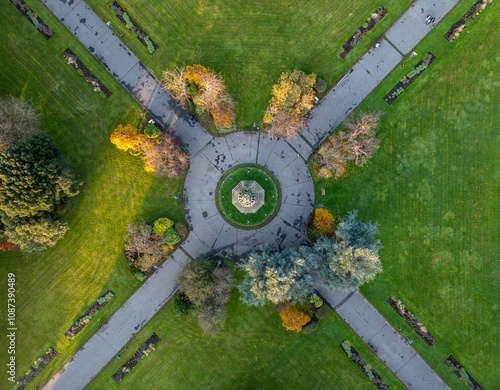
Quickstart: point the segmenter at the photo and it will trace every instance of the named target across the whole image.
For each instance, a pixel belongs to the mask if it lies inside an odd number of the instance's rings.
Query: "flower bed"
[[[118,383],[141,361],[144,356],[148,356],[149,353],[153,350],[155,345],[161,340],[154,332],[149,339],[143,344],[141,346],[127,362],[119,368],[117,372],[111,377]]]
[[[358,352],[352,346],[348,340],[344,340],[339,346],[346,354],[361,370],[371,381],[378,389],[383,390],[387,389],[390,385],[385,384],[380,376],[365,359],[362,358]]]
[[[401,301],[396,299],[392,294],[386,301],[390,304],[393,309],[403,318],[422,339],[431,347],[436,341],[436,340],[425,327],[421,322],[416,319],[412,314],[404,305]]]
[[[93,88],[95,92],[97,92],[107,100],[112,94],[103,84],[86,66],[68,47],[62,54],[67,60],[69,65],[73,66],[85,79]]]
[[[364,22],[362,26],[357,29],[353,36],[351,36],[347,42],[342,46],[343,52],[339,54],[340,59],[344,59],[354,48],[382,19],[388,12],[382,5],[375,12],[371,14],[369,18]]]
[[[138,39],[148,50],[152,55],[159,47],[152,40],[138,25],[122,7],[115,1],[111,3],[108,7],[129,30],[131,30]]]
[[[468,374],[464,367],[460,365],[454,357],[451,355],[443,362],[448,366],[453,368],[454,373],[467,385],[469,389],[474,390],[483,390],[482,388],[473,377]]]
[[[48,365],[57,355],[59,353],[52,348],[48,348],[50,349],[43,355],[34,361],[33,365],[31,366],[29,370],[22,378],[22,379],[15,384],[15,390],[22,390]]]
[[[396,84],[394,88],[385,96],[384,95],[384,100],[390,105],[400,96],[409,85],[419,77],[422,73],[436,58],[436,57],[429,52],[426,58],[420,61],[414,66],[414,70],[411,71],[406,74],[401,81]]]
[[[64,334],[70,340],[74,338],[92,319],[97,313],[100,310],[111,300],[114,295],[110,290],[107,290],[102,296],[98,298],[86,312],[68,329]]]
[[[469,20],[475,19],[479,14],[492,0],[479,0],[463,15],[461,19],[450,28],[443,36],[446,39],[451,43],[462,33],[466,26],[466,22]]]
[[[46,23],[22,0],[10,0],[22,14],[28,19],[47,40],[51,38],[54,34],[54,31],[50,29]]]

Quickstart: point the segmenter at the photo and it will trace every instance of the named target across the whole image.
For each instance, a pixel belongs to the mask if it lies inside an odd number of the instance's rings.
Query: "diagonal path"
[[[184,184],[186,216],[191,227],[191,232],[186,242],[127,300],[46,385],[46,389],[76,390],[84,388],[98,373],[127,343],[134,334],[170,299],[177,289],[175,278],[178,272],[190,259],[216,254],[232,257],[240,257],[259,245],[268,243],[277,249],[307,243],[305,224],[314,207],[314,184],[306,164],[309,154],[387,76],[409,51],[419,43],[435,25],[425,25],[425,16],[431,14],[439,21],[455,6],[458,0],[417,0],[389,30],[381,40],[379,49],[370,51],[345,75],[312,112],[300,137],[289,141],[272,138],[262,133],[237,133],[215,138],[206,132],[200,125],[189,120],[189,116],[162,87],[156,78],[87,5],[83,0],[41,0],[141,105],[161,124],[179,138],[191,157],[191,167]],[[412,348],[408,346],[389,324],[359,292],[348,294],[337,291],[321,290],[322,294],[340,315],[402,381],[409,389],[448,389],[446,385]],[[282,203],[278,216],[268,225],[255,231],[246,231],[229,226],[218,214],[215,204],[215,188],[220,177],[231,167],[248,162],[263,165],[275,174],[282,186]]]

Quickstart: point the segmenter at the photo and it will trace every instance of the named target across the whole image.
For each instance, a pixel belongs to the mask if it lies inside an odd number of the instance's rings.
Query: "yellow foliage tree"
[[[284,327],[288,330],[293,330],[298,332],[303,329],[301,328],[305,325],[310,321],[310,317],[298,308],[296,305],[293,305],[280,311],[280,316],[283,322],[282,323]]]
[[[133,150],[135,151],[142,142],[147,142],[148,138],[144,135],[139,133],[138,129],[129,124],[125,126],[119,125],[113,132],[110,137],[110,141],[119,149],[124,151]]]
[[[335,218],[330,211],[323,208],[316,208],[315,212],[313,224],[313,228],[318,236],[326,236],[330,238],[334,237],[335,231],[334,232],[335,225]]]
[[[288,71],[281,74],[279,84],[274,85],[272,91],[272,98],[263,120],[268,126],[269,133],[274,136],[290,138],[295,138],[305,123],[305,115],[313,108],[315,96],[313,88],[316,80],[316,75],[312,74],[308,75],[302,71],[296,69],[292,72]]]

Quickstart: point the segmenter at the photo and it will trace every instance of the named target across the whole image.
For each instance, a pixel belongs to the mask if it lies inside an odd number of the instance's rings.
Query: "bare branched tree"
[[[187,101],[189,97],[187,89],[186,78],[186,74],[185,67],[176,67],[171,70],[164,70],[162,80],[164,88],[168,90],[179,103],[184,106]]]
[[[11,145],[35,133],[39,124],[40,116],[31,105],[21,98],[21,99],[14,97],[0,97],[0,153],[2,153]]]
[[[362,113],[357,116],[350,116],[344,123],[345,130],[340,130],[328,138],[318,151],[318,156],[322,166],[319,172],[320,176],[325,177],[330,177],[334,175],[338,179],[345,171],[345,166],[348,161],[352,161],[359,166],[363,166],[373,155],[379,146],[380,140],[375,137],[380,115],[377,113]]]
[[[178,140],[174,137],[166,132],[162,132],[162,134],[156,139],[149,142],[140,144],[138,147],[143,154],[143,159],[146,165],[146,170],[155,172],[158,176],[166,176],[171,178],[175,178],[184,175],[187,171],[190,159],[188,154],[182,149]]]

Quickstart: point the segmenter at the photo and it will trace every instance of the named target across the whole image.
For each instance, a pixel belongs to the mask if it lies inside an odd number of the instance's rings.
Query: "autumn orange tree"
[[[330,211],[324,208],[317,208],[315,210],[313,223],[312,230],[312,234],[317,237],[324,236],[331,238],[335,235],[335,218]]]
[[[340,177],[345,173],[347,164],[351,161],[358,166],[363,166],[373,155],[379,146],[380,140],[375,137],[380,115],[377,113],[361,113],[357,115],[350,116],[343,124],[342,128],[327,139],[319,149],[316,156],[312,160],[314,164],[318,166],[317,173],[321,178]]]
[[[310,320],[310,317],[297,307],[297,305],[292,305],[286,308],[285,308],[280,311],[280,318],[281,316],[283,326],[288,330],[295,331],[299,332],[305,324],[306,325]]]
[[[307,74],[304,72],[296,69],[291,72],[289,71],[282,73],[279,83],[273,86],[271,100],[263,120],[267,127],[268,132],[273,136],[289,138],[296,138],[302,126],[305,125],[305,115],[313,108],[315,96],[314,87],[316,80],[316,74]]]
[[[228,93],[222,76],[214,71],[198,64],[193,66],[179,67],[163,71],[163,85],[174,97],[179,103],[185,107],[190,103],[192,103],[197,114],[208,113],[219,132],[225,133],[236,129],[234,106],[234,101]]]

